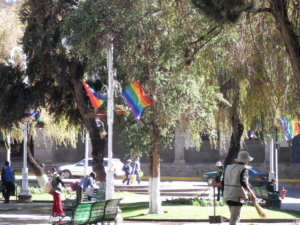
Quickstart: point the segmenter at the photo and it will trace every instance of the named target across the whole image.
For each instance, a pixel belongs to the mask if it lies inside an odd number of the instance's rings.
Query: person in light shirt
[[[254,160],[253,159],[247,151],[240,151],[237,158],[235,159],[236,163],[229,165],[225,168],[224,176],[222,184],[224,188],[223,194],[223,198],[226,202],[229,207],[230,213],[231,214],[229,224],[231,225],[235,225],[239,222],[240,218],[241,209],[244,203],[247,199],[247,191],[249,196],[253,202],[256,202],[256,197],[250,187],[249,183],[249,179],[248,170],[246,167],[250,161]]]

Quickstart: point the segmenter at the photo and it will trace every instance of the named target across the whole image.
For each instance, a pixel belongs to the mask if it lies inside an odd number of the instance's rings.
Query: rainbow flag
[[[101,107],[106,100],[106,98],[97,92],[92,88],[87,85],[84,81],[81,81],[89,97],[93,107],[94,107],[95,111],[96,110]]]
[[[254,118],[251,123],[249,134],[250,139],[251,138],[254,138],[255,133],[256,133],[259,127],[259,122],[257,118],[258,117],[254,117]]]
[[[283,134],[286,140],[290,140],[294,138],[292,137],[299,135],[300,133],[299,124],[297,120],[295,119],[292,120],[290,117],[291,116],[284,116],[279,119],[281,123],[282,129]]]
[[[22,118],[26,120],[29,119],[31,117],[38,122],[42,122],[42,120],[40,116],[40,112],[37,110],[35,110],[30,113],[25,113],[24,118]]]
[[[152,103],[148,97],[146,95],[143,89],[140,85],[140,81],[136,81],[133,83],[122,92],[122,95],[125,100],[127,105],[130,107],[131,111],[136,119],[140,119],[142,113],[144,108],[151,105]]]

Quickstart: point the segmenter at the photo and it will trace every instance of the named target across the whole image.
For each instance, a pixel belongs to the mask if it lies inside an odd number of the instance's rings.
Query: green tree
[[[189,57],[194,57],[189,49],[193,41],[205,36],[208,32],[199,28],[196,33],[193,26],[187,26],[186,20],[192,21],[194,26],[198,26],[199,16],[188,4],[180,5],[168,2],[153,1],[149,2],[139,1],[115,1],[84,1],[79,4],[77,10],[70,13],[64,27],[64,32],[71,54],[76,54],[82,57],[86,57],[90,65],[97,65],[97,61],[102,62],[101,57],[106,41],[108,37],[114,40],[115,49],[115,65],[119,74],[118,79],[122,81],[124,87],[136,80],[140,80],[152,102],[151,106],[145,109],[142,119],[138,122],[133,119],[132,115],[128,115],[117,121],[121,124],[124,118],[123,130],[127,137],[126,142],[127,147],[132,149],[138,154],[144,151],[149,157],[149,168],[150,202],[149,213],[162,213],[159,189],[160,165],[160,147],[169,145],[174,137],[174,129],[181,124],[197,144],[201,134],[206,133],[213,137],[215,136],[215,120],[214,113],[217,109],[217,103],[224,100],[215,87],[207,84],[205,76],[198,76],[202,72],[196,62],[191,68],[184,65],[189,63]],[[97,48],[89,43],[100,43]],[[101,77],[100,68],[97,72]],[[187,46],[185,51],[183,44]],[[179,12],[180,8],[184,11]]]
[[[88,118],[84,115],[89,114],[90,110],[85,92],[80,82],[84,77],[85,64],[83,58],[81,61],[69,55],[63,42],[60,31],[66,11],[71,10],[76,5],[76,1],[47,1],[43,2],[27,0],[23,2],[20,13],[20,18],[22,22],[26,26],[22,42],[22,46],[27,58],[27,69],[23,72],[21,67],[13,67],[13,65],[7,65],[1,64],[0,74],[2,78],[1,88],[6,89],[1,98],[2,105],[0,118],[3,127],[11,128],[15,122],[23,118],[25,111],[30,109],[45,108],[53,117],[60,118],[66,118],[70,124],[78,124],[82,123],[90,133],[93,150],[92,154],[93,158],[93,168],[97,175],[98,180],[105,181],[105,173],[103,163],[105,140],[100,138],[98,129],[93,118]],[[28,84],[24,84],[24,72],[28,79]],[[37,164],[33,164],[33,169],[38,168]]]
[[[0,58],[3,63],[6,62],[6,64],[8,59],[9,61],[9,53],[12,48],[18,45],[18,43],[23,33],[22,28],[22,26],[18,20],[16,11],[18,9],[16,4],[15,3],[14,7],[8,7],[0,8],[0,15],[1,19],[0,24]]]
[[[267,16],[262,16],[259,18],[267,18],[269,26],[264,28],[272,32],[274,32],[275,23],[279,31],[289,57],[295,80],[299,91],[299,75],[298,54],[299,44],[297,32],[298,17],[296,12],[297,6],[290,1],[280,0],[262,2],[256,1],[255,7],[244,0],[234,1],[230,0],[222,1],[217,1],[219,0],[209,2],[200,0],[192,0],[195,6],[216,22],[222,24],[231,24],[236,23],[241,16],[243,12],[250,12],[252,16],[263,15],[262,13],[267,13]],[[261,64],[262,61],[255,61],[252,65],[259,76],[264,75],[264,80],[252,76],[247,79],[247,85],[249,89],[244,89],[243,93],[237,95],[245,96],[246,93],[253,97],[252,90],[257,90],[257,87],[262,87],[262,85],[257,85],[256,81],[264,82],[265,86],[280,87],[273,92],[277,93],[277,94],[273,100],[268,102],[279,103],[278,100],[283,98],[279,94],[283,94],[281,83],[278,85],[269,81],[274,81],[281,77],[277,76],[271,76],[271,74],[274,70],[274,66],[270,64]],[[232,136],[230,149],[232,149],[227,156],[225,162],[230,163],[236,156],[240,149],[240,145],[235,143],[240,143],[242,135],[242,129],[238,129],[243,127],[242,120],[237,127],[232,124],[233,133]],[[260,107],[256,108],[256,114],[259,114],[263,124],[266,125],[266,120],[272,118],[266,112],[264,106],[260,104]],[[274,105],[269,105],[269,113],[271,110],[273,117],[271,120],[273,131],[275,125],[274,116],[277,115],[280,104]],[[262,57],[267,55],[257,47],[253,47],[253,52],[260,53],[257,58],[252,56],[252,60],[263,60],[263,62],[270,63]],[[246,67],[248,63],[239,64],[242,73],[252,75],[252,71],[246,70],[250,67]],[[251,32],[252,42],[254,39],[258,40],[262,37],[261,33]],[[254,108],[250,109],[249,104],[247,108],[250,113],[244,112],[248,117],[252,113]],[[240,83],[234,88],[246,88],[245,84]],[[258,100],[256,106],[258,106],[262,101],[266,102],[271,99],[264,98],[264,100]],[[289,77],[290,73],[288,67],[283,76]],[[272,51],[273,55],[279,54],[283,53],[280,51]],[[275,42],[275,50],[281,45]],[[273,17],[273,21],[277,22],[272,24],[269,15]],[[264,47],[265,43],[260,42],[260,46]],[[243,59],[244,61],[250,55],[246,55]],[[285,84],[286,79],[279,80]],[[266,42],[270,42],[271,39],[265,40]],[[264,91],[258,91],[259,95]],[[251,24],[249,19],[246,23]],[[258,37],[253,37],[253,35],[258,35]],[[266,70],[261,66],[266,66]],[[235,114],[236,117],[241,114]],[[284,94],[285,98],[288,95]],[[249,103],[254,102],[250,100]],[[239,111],[242,109],[235,109]],[[271,60],[273,64],[275,62]],[[249,119],[243,121],[249,121]]]
[[[13,7],[0,8],[1,19],[2,18],[0,26],[1,48],[1,78],[0,84],[2,93],[0,100],[2,106],[0,110],[0,126],[5,143],[7,140],[8,136],[12,138],[14,143],[22,143],[24,135],[24,124],[20,122],[24,117],[25,112],[32,112],[35,108],[30,108],[30,104],[33,102],[30,98],[30,91],[24,82],[25,76],[25,63],[24,54],[20,45],[20,43],[25,25],[21,23],[18,17],[18,12],[20,9],[20,4],[14,4]],[[41,117],[46,126],[44,127],[47,132],[57,143],[70,144],[74,146],[78,138],[78,126],[66,123],[67,119],[62,116],[55,119],[52,117],[43,109],[41,112]],[[28,140],[28,153],[28,164],[36,175],[38,180],[42,186],[48,179],[45,173],[33,157],[31,153],[34,147],[34,142],[37,128],[36,127],[37,123],[35,120],[29,119]],[[11,148],[6,142],[5,144],[7,149]],[[38,109],[41,109],[39,105]]]

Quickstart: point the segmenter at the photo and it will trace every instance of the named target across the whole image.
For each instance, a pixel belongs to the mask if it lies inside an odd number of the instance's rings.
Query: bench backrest
[[[91,211],[93,204],[94,203],[86,202],[88,203],[82,202],[77,205],[73,212],[73,219],[72,224],[84,224],[88,223],[90,219]]]
[[[74,225],[85,224],[96,223],[102,221],[114,221],[118,212],[118,210],[121,199],[110,199],[112,200],[108,200],[97,202],[82,202],[77,205],[73,212],[73,217],[72,224]]]
[[[108,201],[99,201],[101,202],[97,202],[93,203],[91,210],[91,213],[89,222],[97,222],[102,221],[105,213],[105,209],[107,202]]]
[[[111,200],[107,200],[107,203],[105,209],[104,218],[101,220],[106,221],[114,221],[118,212],[119,206],[121,199],[109,199]]]

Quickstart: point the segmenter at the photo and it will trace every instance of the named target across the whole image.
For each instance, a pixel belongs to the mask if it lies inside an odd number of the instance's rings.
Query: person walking
[[[4,203],[9,203],[11,194],[15,191],[15,184],[14,186],[15,178],[14,171],[12,167],[10,165],[9,161],[7,161],[6,160],[5,165],[2,169],[1,176],[2,184],[3,188],[2,193],[5,200]]]
[[[235,160],[237,164],[232,164],[227,166],[224,173],[223,185],[224,189],[223,194],[223,199],[226,201],[230,211],[230,216],[229,225],[236,225],[238,221],[239,223],[241,210],[243,203],[247,200],[247,196],[246,192],[248,192],[249,196],[253,202],[256,202],[256,197],[253,192],[250,188],[249,183],[249,178],[248,171],[246,167],[250,161],[254,160],[253,159],[247,151],[240,151],[237,158]]]
[[[219,160],[216,164],[217,169],[217,173],[215,179],[215,185],[217,188],[217,201],[220,201],[220,197],[223,196],[223,189],[222,184],[223,176],[224,168],[223,170],[223,165]]]
[[[140,171],[141,173],[140,160],[139,162],[140,158],[141,157],[137,156],[135,158],[133,169],[133,173],[136,177],[137,183],[140,184]]]
[[[65,216],[65,214],[63,210],[61,197],[62,187],[66,188],[65,184],[64,183],[61,178],[61,173],[58,173],[55,167],[52,170],[52,182],[51,180],[53,190],[49,193],[53,196],[53,201],[52,216],[54,217]]]
[[[86,176],[83,178],[81,180],[77,185],[76,190],[76,198],[77,204],[81,202],[82,201],[82,197],[83,191],[86,191],[88,187],[89,188],[94,188],[96,175],[94,172],[92,172],[87,176]],[[88,193],[87,192],[88,196],[88,200],[90,201],[92,196]]]
[[[131,168],[132,160],[130,159],[129,158],[125,164],[124,163],[123,170],[125,173],[126,178],[125,178],[122,182],[124,185],[126,181],[128,186],[130,184],[129,181],[130,183],[130,178],[132,171],[132,166]]]

